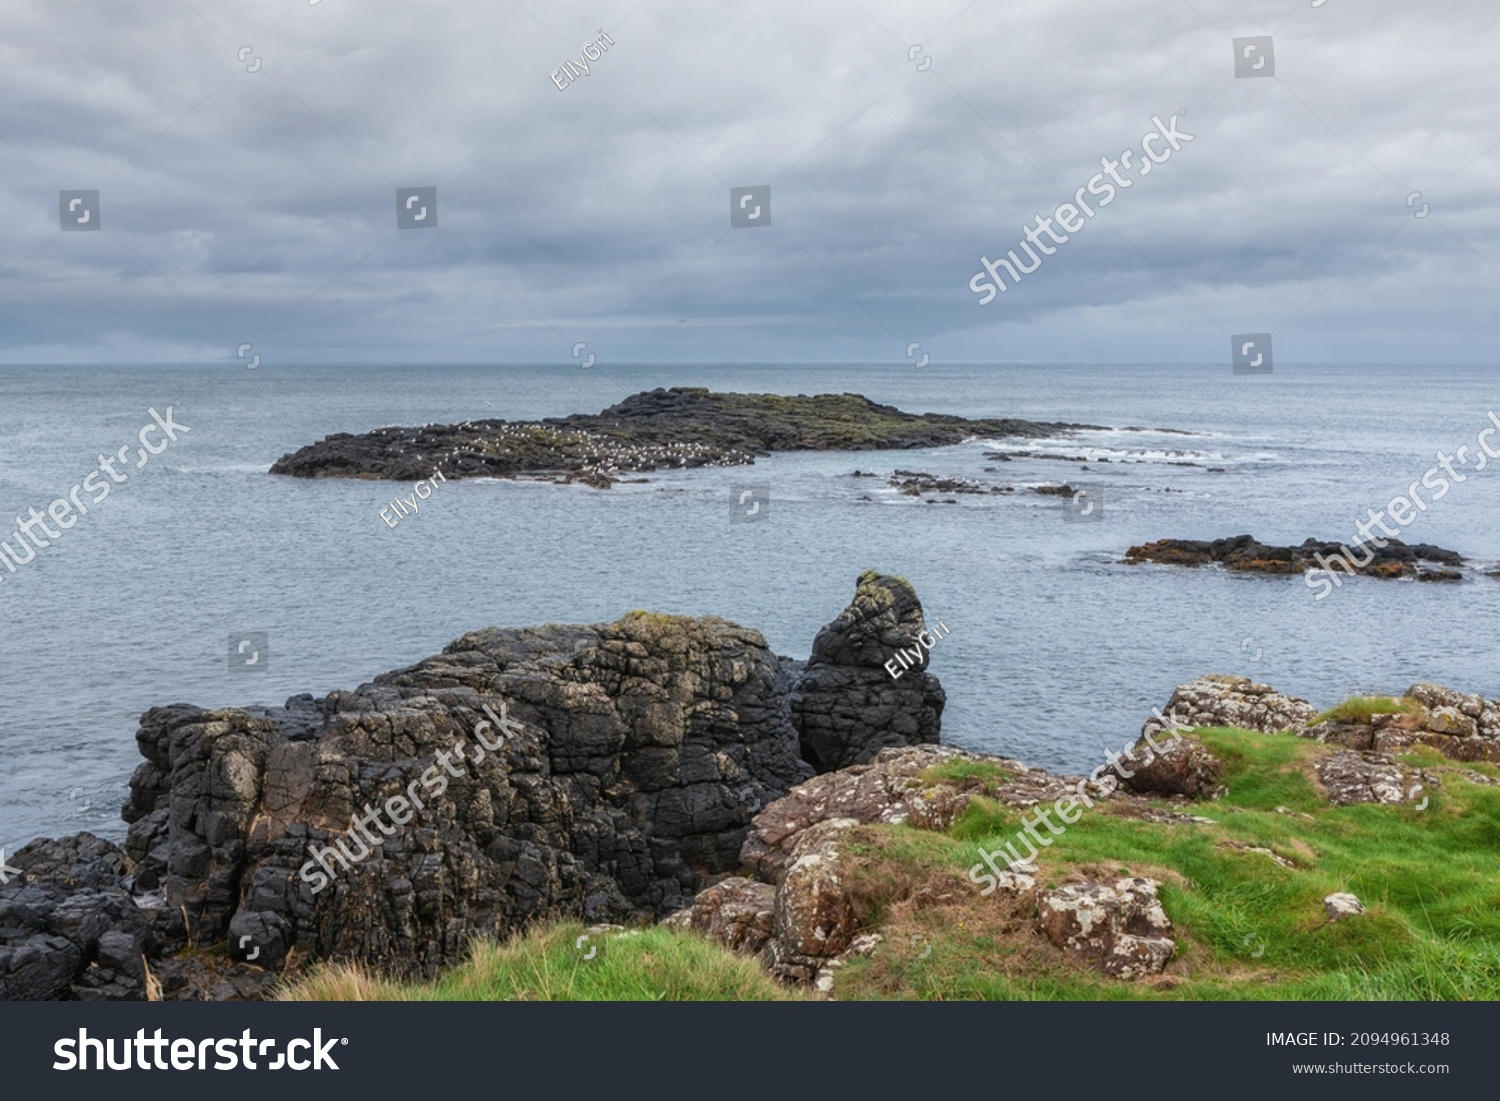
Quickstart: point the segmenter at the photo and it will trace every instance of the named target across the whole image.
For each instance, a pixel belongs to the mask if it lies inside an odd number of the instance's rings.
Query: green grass
[[[1040,885],[1140,874],[1158,880],[1179,951],[1164,975],[1137,982],[1114,981],[1064,959],[1036,929],[1033,904],[998,892],[984,898],[967,876],[979,844],[991,850],[1015,837],[1024,813],[978,794],[947,833],[874,823],[857,828],[846,845],[850,865],[844,881],[862,928],[883,934],[877,950],[838,971],[833,994],[839,999],[1152,1000],[1500,1000],[1500,789],[1464,779],[1464,769],[1496,775],[1493,765],[1459,765],[1422,746],[1401,759],[1437,772],[1443,787],[1428,791],[1428,806],[1328,805],[1315,782],[1314,763],[1331,748],[1296,736],[1208,728],[1194,733],[1223,763],[1228,792],[1220,800],[1190,806],[1162,803],[1214,819],[1214,824],[1156,824],[1113,814],[1107,801],[1089,809],[1038,855]],[[576,923],[535,927],[501,944],[478,944],[471,960],[432,983],[395,984],[350,967],[322,967],[284,995],[300,999],[528,1000],[765,1000],[807,996],[770,980],[750,957],[734,955],[693,934],[650,928],[619,940],[604,940],[595,960],[582,960]],[[1009,777],[998,765],[948,760],[927,771],[926,782],[999,782]],[[1341,890],[1358,895],[1369,912],[1329,924],[1321,899]],[[1288,868],[1247,847],[1264,848],[1292,862]]]
[[[1162,901],[1177,930],[1178,958],[1161,983],[1124,983],[1103,978],[1043,950],[1027,926],[995,935],[995,897],[929,922],[916,910],[909,921],[933,948],[908,982],[892,982],[902,960],[857,960],[839,975],[838,996],[1027,999],[1500,999],[1500,791],[1463,780],[1451,762],[1431,751],[1412,755],[1413,763],[1444,767],[1444,792],[1430,793],[1428,809],[1366,805],[1334,807],[1323,802],[1309,775],[1311,760],[1328,749],[1295,736],[1206,729],[1197,734],[1225,764],[1226,797],[1191,809],[1217,824],[1165,826],[1089,810],[1037,858],[1043,886],[1083,874],[1098,879],[1129,872],[1163,881]],[[941,858],[956,876],[978,861],[976,844],[992,850],[1015,836],[1022,819],[1016,810],[978,799],[945,838]],[[1353,891],[1369,913],[1328,924],[1321,899],[1337,891]],[[1262,854],[1224,847],[1225,840],[1270,850],[1297,865],[1286,869]],[[887,858],[900,863],[913,850],[893,843]]]
[[[924,770],[921,775],[923,781],[932,784],[945,783],[962,784],[968,781],[1003,783],[1014,778],[1013,773],[991,762],[952,758]]]
[[[759,1001],[792,998],[798,995],[774,982],[751,958],[732,954],[695,935],[658,927],[594,934],[580,944],[587,930],[577,923],[562,922],[532,928],[504,942],[480,941],[472,946],[469,959],[433,983],[406,983],[384,979],[355,964],[323,964],[279,993],[284,1001]]]
[[[1360,724],[1368,724],[1375,714],[1419,714],[1424,708],[1417,701],[1407,698],[1396,699],[1391,697],[1376,697],[1353,697],[1335,707],[1316,716],[1312,723],[1333,722]]]

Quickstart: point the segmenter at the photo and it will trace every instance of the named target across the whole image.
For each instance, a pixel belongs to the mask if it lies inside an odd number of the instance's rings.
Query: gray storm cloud
[[[613,360],[900,360],[909,341],[947,360],[1216,361],[1228,356],[1228,333],[1274,332],[1280,361],[1485,361],[1493,344],[1500,259],[1500,76],[1491,62],[1500,12],[1491,3],[1052,1],[1042,3],[884,2],[713,4],[668,0],[606,4],[364,0],[164,0],[154,3],[7,1],[0,12],[0,358],[5,361],[232,360],[240,344],[281,361],[565,361],[577,340]],[[1097,215],[1020,284],[982,307],[969,278],[1128,147],[1174,111],[1193,141]],[[730,228],[730,188],[771,185],[770,225]],[[397,229],[397,188],[437,186],[434,229]],[[98,231],[61,232],[58,192],[99,190]],[[1274,77],[1236,77],[1234,38],[1272,36]],[[579,52],[603,30],[614,43],[581,72]],[[551,75],[572,57],[577,77],[560,90]]]

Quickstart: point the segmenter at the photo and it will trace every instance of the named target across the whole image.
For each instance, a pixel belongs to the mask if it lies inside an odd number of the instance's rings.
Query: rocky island
[[[451,478],[478,477],[521,478],[580,483],[606,489],[624,473],[677,468],[743,465],[772,452],[900,450],[957,444],[968,438],[1041,438],[1100,426],[1011,419],[972,419],[943,414],[910,414],[854,394],[804,396],[716,393],[705,388],[677,387],[639,393],[601,412],[527,422],[476,420],[456,424],[381,428],[359,435],[336,433],[276,460],[269,473],[311,478],[341,477],[406,481],[425,479],[436,470]]]
[[[1422,581],[1462,581],[1464,560],[1457,552],[1427,544],[1409,545],[1396,538],[1379,540],[1382,545],[1365,545],[1357,553],[1344,544],[1308,539],[1296,546],[1264,545],[1249,534],[1215,540],[1164,539],[1128,548],[1125,558],[1126,563],[1148,562],[1185,566],[1220,565],[1233,571],[1275,574],[1294,574],[1331,569],[1352,575],[1356,573],[1383,579],[1412,578]],[[1423,564],[1430,563],[1446,568],[1435,569]]]

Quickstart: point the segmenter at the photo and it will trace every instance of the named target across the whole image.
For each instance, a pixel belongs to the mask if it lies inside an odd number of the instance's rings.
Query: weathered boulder
[[[926,670],[934,636],[928,631],[916,592],[906,580],[868,571],[859,577],[854,598],[848,607],[817,634],[811,656],[791,695],[792,720],[800,734],[802,756],[821,773],[870,761],[882,748],[938,743],[945,696],[937,679]],[[896,673],[887,670],[887,662],[896,662]],[[897,654],[904,655],[911,667],[907,668]]]
[[[692,905],[669,916],[663,923],[669,927],[692,930],[731,950],[751,954],[759,953],[772,934],[775,911],[776,887],[771,884],[734,875],[699,892]]]
[[[1361,915],[1366,912],[1365,908],[1360,899],[1354,894],[1345,892],[1331,894],[1324,899],[1325,912],[1330,922],[1335,922],[1344,917]]]
[[[1425,770],[1407,768],[1388,754],[1372,751],[1340,750],[1316,762],[1316,770],[1320,781],[1326,789],[1330,802],[1340,806],[1360,803],[1399,804],[1414,800],[1425,788],[1438,786],[1435,778]]]
[[[1305,700],[1280,694],[1268,685],[1255,683],[1246,677],[1211,673],[1176,688],[1164,711],[1186,727],[1236,727],[1264,732],[1299,731],[1316,717],[1318,710]],[[1147,725],[1160,730],[1160,723],[1148,719]]]
[[[1185,737],[1163,739],[1153,735],[1154,745],[1143,740],[1133,751],[1129,776],[1122,776],[1122,784],[1127,791],[1138,794],[1176,795],[1194,799],[1214,799],[1226,790],[1219,780],[1224,764],[1196,739]]]
[[[847,832],[860,824],[855,819],[833,818],[818,823],[800,834],[775,894],[773,932],[763,951],[762,962],[768,972],[781,979],[805,982],[812,981],[826,964],[847,952],[860,928],[848,887],[845,846]]]
[[[1038,892],[1037,907],[1041,926],[1049,941],[1067,956],[1116,978],[1131,979],[1161,972],[1176,952],[1172,926],[1157,897],[1159,883],[1139,876],[1119,879],[1112,885],[1095,882],[1072,883]]]

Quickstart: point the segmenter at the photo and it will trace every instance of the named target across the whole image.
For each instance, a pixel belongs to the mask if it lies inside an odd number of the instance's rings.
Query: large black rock
[[[802,756],[821,773],[871,761],[883,748],[938,743],[945,696],[937,677],[927,672],[928,654],[917,638],[929,638],[921,604],[912,586],[905,579],[868,571],[858,579],[855,597],[839,616],[819,632],[810,658],[791,696],[792,719],[799,732]],[[913,665],[908,670],[895,655],[904,651]],[[887,665],[896,660],[894,672]]]
[[[942,695],[934,677],[914,671],[883,705],[859,651],[877,643],[879,616],[825,629],[793,690],[802,664],[775,656],[760,633],[714,617],[688,618],[633,612],[614,624],[483,630],[464,635],[437,655],[346,692],[292,698],[284,708],[207,710],[182,703],[145,712],[136,739],[142,755],[122,817],[130,824],[124,849],[89,835],[31,843],[9,859],[24,872],[0,888],[0,999],[108,998],[237,998],[261,996],[284,967],[322,959],[359,961],[393,973],[429,976],[462,958],[474,936],[508,934],[533,919],[558,915],[614,923],[660,917],[686,906],[707,878],[735,870],[754,813],[815,773],[802,746],[825,744],[824,716],[841,755],[865,759],[883,745],[935,740]],[[889,604],[892,641],[921,617],[906,583],[866,574],[856,605]],[[229,955],[186,951],[223,947]]]

